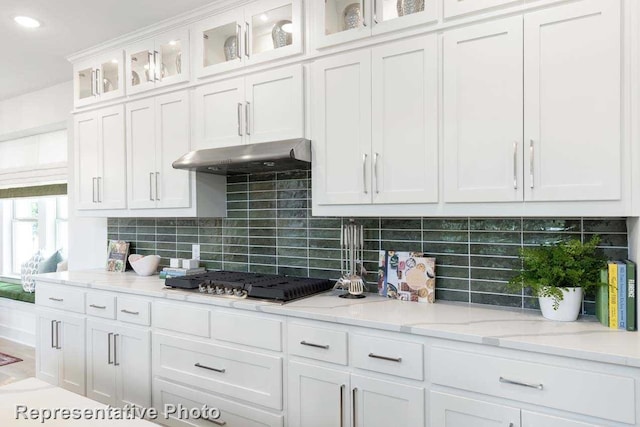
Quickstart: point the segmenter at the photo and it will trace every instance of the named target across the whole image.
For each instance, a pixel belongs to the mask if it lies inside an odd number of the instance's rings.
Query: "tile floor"
[[[27,378],[35,376],[35,348],[16,343],[15,342],[0,338],[0,352],[23,359],[23,361],[14,363],[0,367],[0,386],[1,386]]]

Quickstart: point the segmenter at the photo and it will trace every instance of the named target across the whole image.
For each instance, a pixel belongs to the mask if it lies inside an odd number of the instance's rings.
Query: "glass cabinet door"
[[[302,44],[301,19],[301,11],[300,0],[263,0],[251,4],[245,8],[245,60],[251,63],[275,58],[300,52]]]
[[[315,15],[319,21],[316,24],[317,30],[316,34],[318,47],[322,47],[354,40],[371,34],[369,22],[371,11],[368,10],[371,0],[326,0],[317,3],[319,8]]]
[[[175,31],[163,35],[156,38],[154,56],[154,66],[156,81],[156,86],[180,82],[188,79],[189,73],[189,38],[188,31]]]
[[[408,26],[437,21],[436,0],[371,0],[373,5],[372,30],[374,34],[404,28]]]
[[[122,65],[122,53],[120,53],[104,57],[100,62],[98,70],[98,74],[96,79],[98,84],[99,92],[102,98],[108,98],[122,93]]]
[[[76,101],[86,101],[94,97],[95,93],[95,70],[91,67],[87,68],[83,68],[77,71],[75,76],[76,82]]]
[[[155,80],[155,72],[153,64],[154,58],[153,48],[146,45],[141,45],[127,50],[127,79],[128,93],[134,93],[148,88],[154,84]]]
[[[242,28],[244,15],[241,10],[216,16],[196,24],[193,32],[194,38],[196,59],[194,63],[196,68],[196,75],[200,77],[235,68],[242,65],[244,40]]]

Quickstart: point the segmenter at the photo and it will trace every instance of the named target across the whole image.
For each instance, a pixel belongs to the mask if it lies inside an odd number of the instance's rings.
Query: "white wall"
[[[18,137],[31,135],[53,130],[63,128],[73,107],[73,82],[69,81],[58,85],[5,100],[0,101],[0,139],[13,139]]]

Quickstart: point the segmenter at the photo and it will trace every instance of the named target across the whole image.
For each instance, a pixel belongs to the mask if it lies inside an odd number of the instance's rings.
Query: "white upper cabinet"
[[[189,32],[185,28],[163,34],[152,39],[146,40],[130,46],[126,50],[126,76],[127,94],[129,95],[151,89],[188,81],[190,75],[189,70],[190,59],[189,54]]]
[[[522,168],[523,101],[522,62],[523,53],[522,16],[484,23],[444,33],[444,74],[443,89],[445,202],[492,202],[523,201]]]
[[[373,203],[432,203],[438,201],[438,65],[437,61],[438,39],[436,35],[421,37],[380,46],[372,50],[372,185]]]
[[[313,92],[312,157],[314,165],[313,174],[314,179],[313,196],[321,204],[371,204],[370,165],[371,139],[371,50],[361,50],[320,60],[313,64]]]
[[[103,210],[122,209],[126,208],[126,175],[120,167],[126,162],[124,120],[124,109],[122,104],[95,111],[79,114],[74,117],[74,142],[76,175],[75,185],[76,197],[76,208],[82,210]]]
[[[124,72],[123,55],[122,50],[118,50],[84,62],[78,63],[74,65],[74,103],[75,107],[80,107],[89,105],[97,102],[104,101],[124,96]]]
[[[194,149],[211,148],[298,138],[304,137],[304,90],[303,69],[301,64],[236,79],[200,86],[194,92]]]
[[[617,200],[621,199],[622,160],[624,156],[621,131],[622,124],[621,107],[621,1],[586,0],[526,14],[524,20],[524,67],[525,167],[525,199],[533,201],[554,201]]]
[[[483,11],[502,6],[521,5],[525,2],[522,0],[444,0],[443,4],[444,6],[444,18],[450,18],[472,13]]]
[[[417,25],[438,22],[437,0],[327,0],[323,2],[314,2],[315,8],[312,12],[314,20],[314,44],[317,49],[364,38]]]
[[[195,45],[195,76],[204,77],[250,65],[301,53],[303,48],[302,13],[301,0],[260,0],[238,9],[214,16],[193,25],[191,29]]]

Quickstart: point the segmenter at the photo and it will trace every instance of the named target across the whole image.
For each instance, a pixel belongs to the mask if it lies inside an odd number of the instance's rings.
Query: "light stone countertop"
[[[274,314],[412,334],[549,354],[635,367],[640,367],[640,333],[608,329],[592,318],[568,323],[545,320],[538,311],[495,308],[476,305],[440,302],[433,304],[424,304],[385,299],[376,295],[368,295],[366,299],[350,300],[340,298],[333,292],[328,292],[282,305],[278,303],[250,300],[241,300],[201,294],[197,292],[164,288],[164,281],[155,276],[142,278],[132,273],[110,273],[100,269],[59,273],[52,273],[36,276],[38,287],[52,283],[206,304]]]

